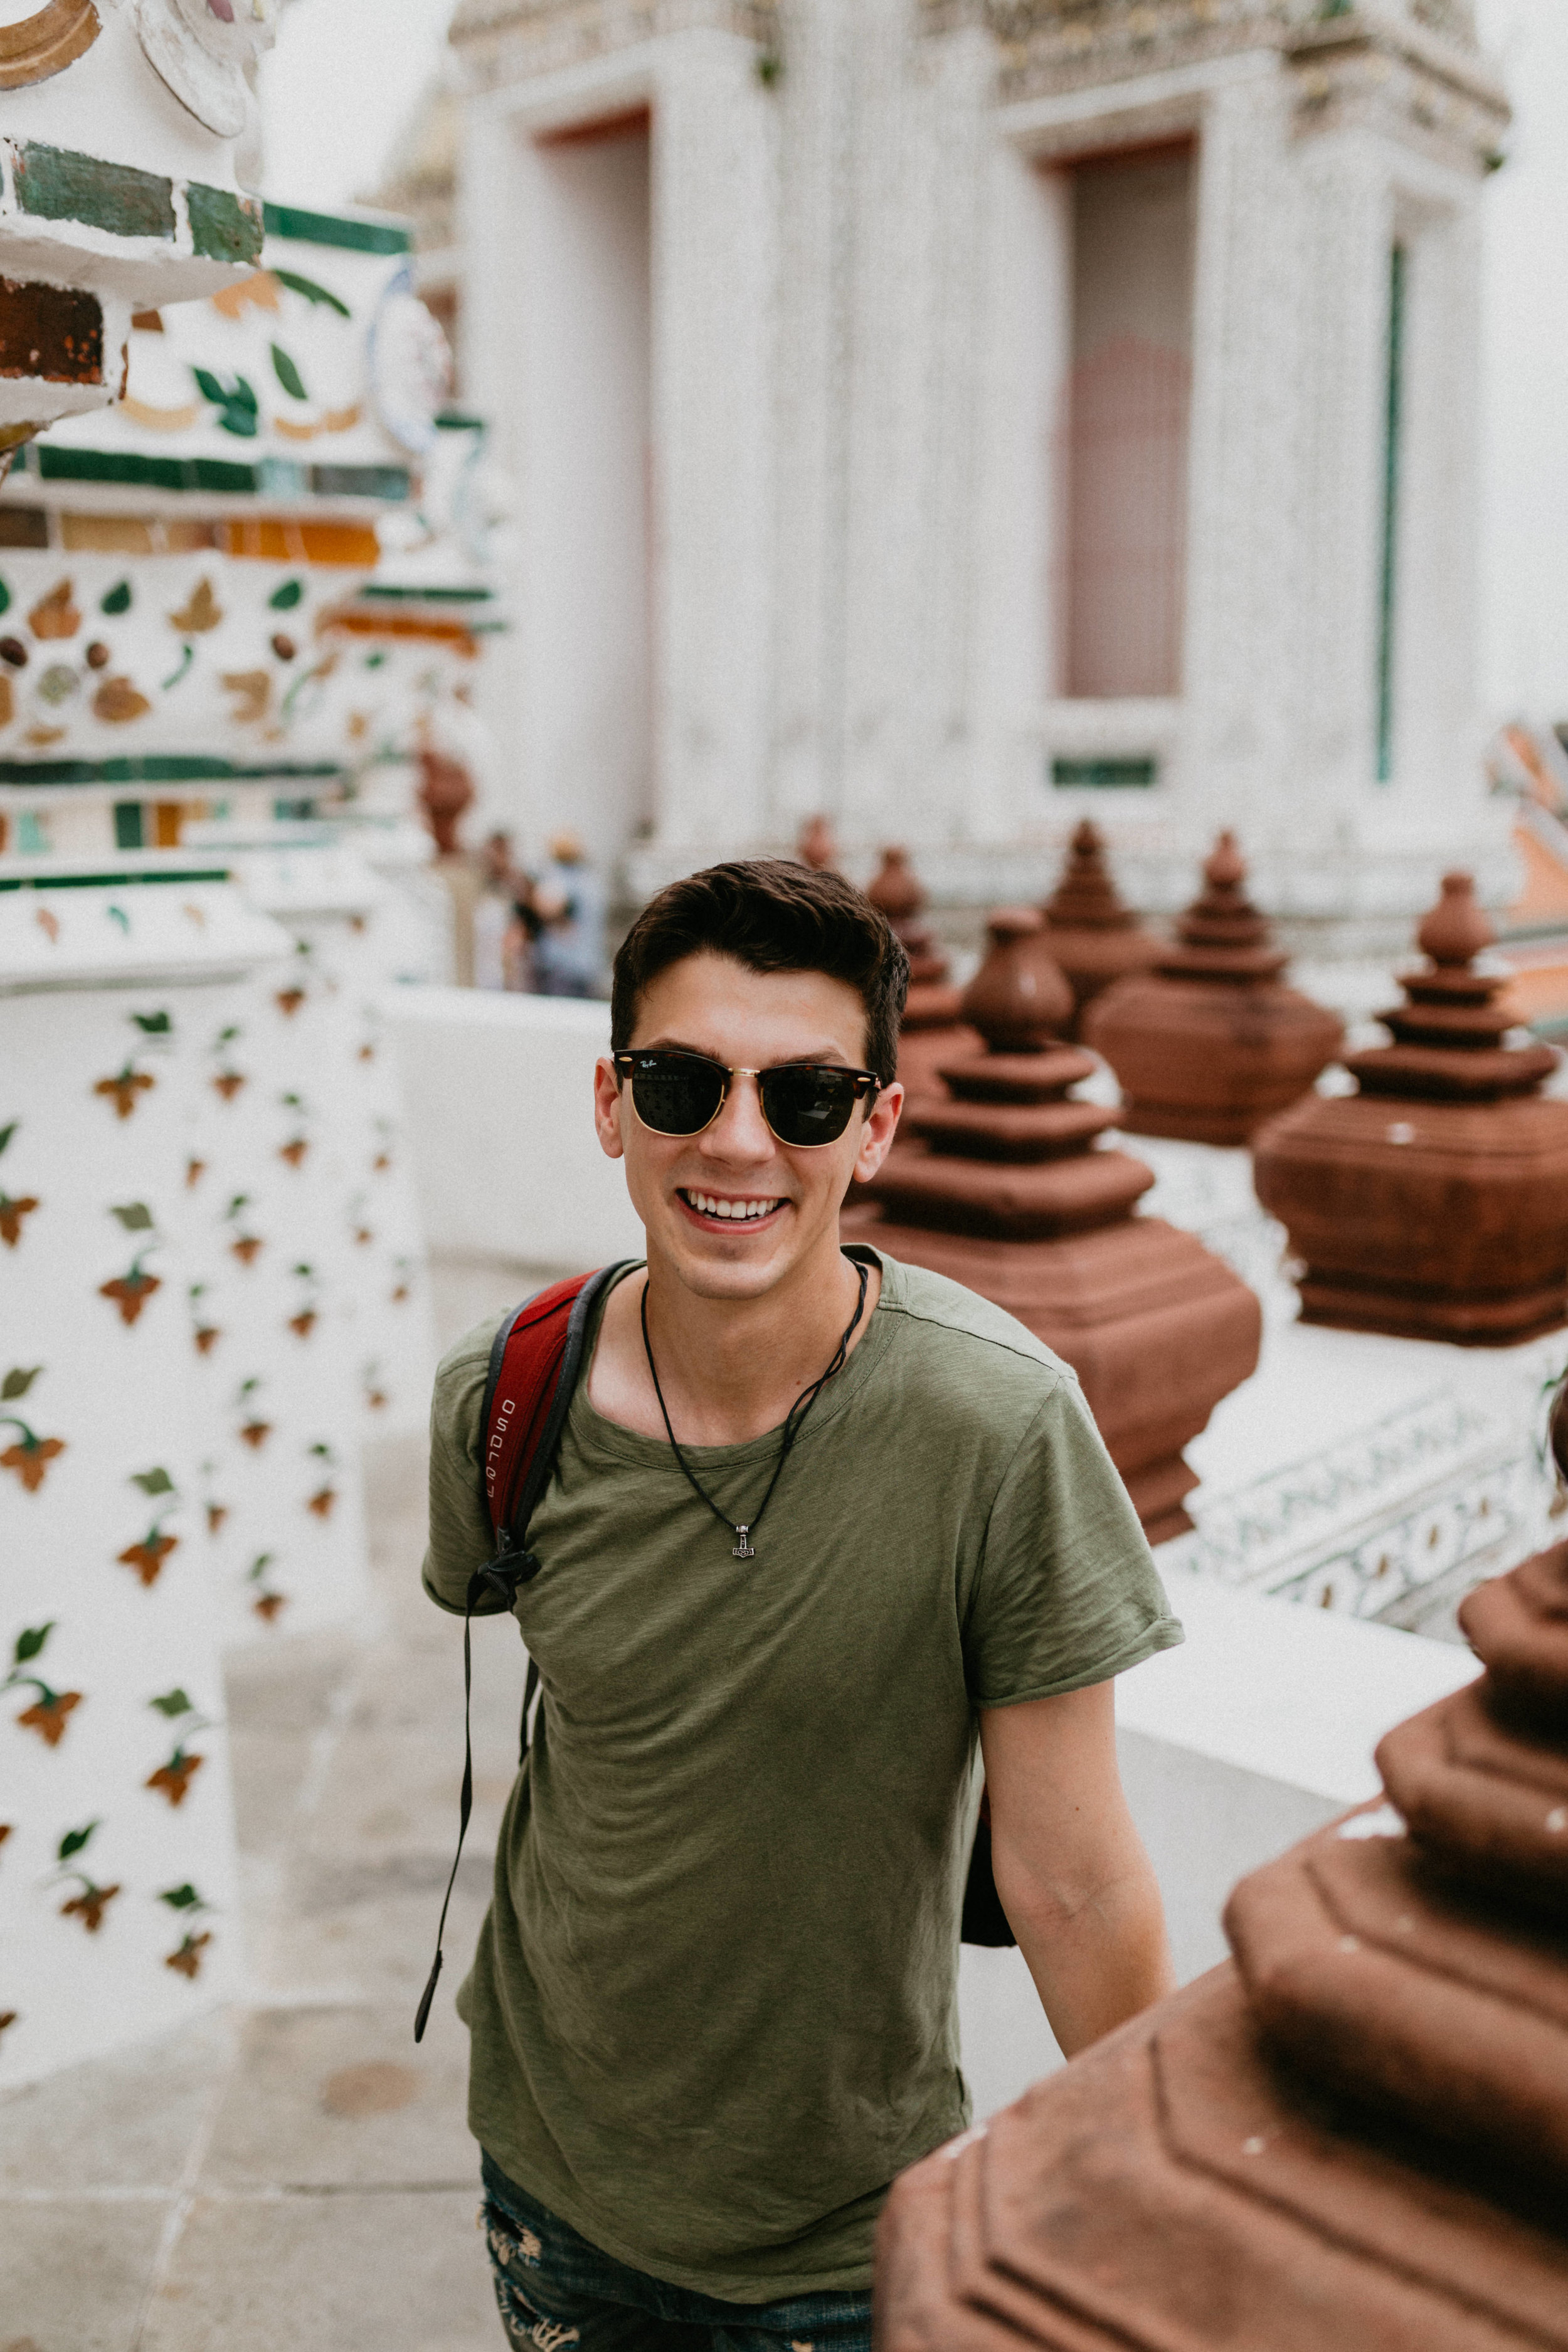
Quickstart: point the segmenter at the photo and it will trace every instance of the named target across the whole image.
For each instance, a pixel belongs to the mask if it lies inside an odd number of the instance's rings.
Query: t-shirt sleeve
[[[963,1634],[966,1679],[976,1706],[1005,1706],[1063,1692],[1104,1680],[1184,1638],[1169,1606],[1139,1520],[1074,1380],[1058,1377],[1025,1433],[995,1493]]]
[[[451,1349],[437,1367],[431,1408],[429,1485],[429,1535],[421,1577],[426,1593],[441,1607],[462,1614],[469,1578],[492,1556],[494,1545],[482,1488],[480,1425],[495,1319],[476,1327]],[[476,1608],[476,1614],[498,1613],[505,1603],[488,1593]]]

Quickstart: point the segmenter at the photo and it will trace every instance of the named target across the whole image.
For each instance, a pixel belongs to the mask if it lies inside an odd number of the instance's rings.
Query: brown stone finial
[[[1136,919],[1122,903],[1109,871],[1102,835],[1091,820],[1082,819],[1075,827],[1057,885],[1042,910],[1051,928],[1123,928]]]
[[[1072,1034],[1076,1036],[1086,1006],[1115,981],[1152,965],[1161,954],[1161,943],[1142,927],[1119,895],[1107,863],[1102,837],[1094,823],[1084,818],[1076,826],[1057,886],[1044,908],[1052,955],[1066,976],[1076,998]]]
[[[925,906],[927,895],[902,846],[888,845],[882,849],[880,866],[866,890],[870,901],[885,915],[901,938],[900,927],[918,917]]]
[[[1279,2352],[1421,2345],[1424,2352],[1474,2352],[1511,2343],[1568,2352],[1568,1728],[1524,1726],[1503,1700],[1494,1626],[1547,1684],[1556,1607],[1566,1547],[1473,1593],[1465,1620],[1489,1668],[1482,1679],[1391,1732],[1376,1751],[1387,1797],[1323,1829],[1237,1886],[1224,1914],[1235,1964],[1215,1969],[1085,2053],[986,2125],[936,2151],[897,2181],[879,2224],[876,2290],[881,2352],[925,2352],[933,2346],[1173,2352],[1173,2347],[1267,2346]]]
[[[959,990],[949,982],[949,961],[931,926],[921,919],[927,894],[905,850],[898,845],[883,848],[879,869],[868,887],[867,895],[883,913],[909,955],[910,979],[900,1030],[899,1075],[910,1103],[925,1099],[937,1087],[936,1070],[942,1060],[974,1050],[980,1043],[975,1032],[961,1021]]]
[[[1334,1014],[1281,982],[1287,956],[1272,944],[1269,924],[1246,894],[1247,866],[1233,832],[1222,832],[1204,866],[1205,887],[1178,922],[1176,945],[1158,950],[1154,970],[1117,982],[1089,1006],[1081,1033],[1114,1068],[1126,1097],[1122,1125],[1136,1132],[1220,1144],[1245,1143],[1262,1121],[1303,1094],[1338,1051],[1343,1028]]]
[[[946,980],[949,961],[941,951],[931,926],[920,919],[927,895],[903,848],[891,846],[883,848],[879,869],[867,888],[867,897],[884,914],[910,958],[911,989],[925,989]],[[913,1024],[910,1020],[910,1008],[906,1006],[905,1025],[931,1026],[931,1007],[917,1001]],[[951,1020],[956,1017],[956,992],[943,991],[940,1019]]]
[[[1359,1092],[1331,1099],[1309,1097],[1269,1124],[1255,1139],[1255,1181],[1259,1198],[1288,1227],[1292,1250],[1306,1266],[1300,1285],[1303,1320],[1476,1345],[1509,1345],[1568,1322],[1568,1104],[1542,1098],[1540,1088],[1558,1060],[1549,1045],[1507,1044],[1514,1017],[1503,1000],[1507,978],[1477,971],[1469,960],[1490,929],[1474,903],[1468,877],[1454,874],[1417,934],[1432,959],[1400,979],[1405,1002],[1379,1014],[1394,1043],[1344,1056]]]
[[[1495,940],[1495,930],[1475,900],[1473,877],[1464,871],[1450,871],[1442,877],[1440,900],[1423,920],[1416,933],[1417,943],[1433,962],[1440,966],[1464,966]]]
[[[833,871],[837,869],[838,851],[831,823],[826,815],[818,813],[808,818],[803,825],[797,840],[797,856],[802,863],[817,871]]]
[[[1222,831],[1202,868],[1206,887],[1177,923],[1179,947],[1161,957],[1159,969],[1174,974],[1242,980],[1272,978],[1284,969],[1288,957],[1273,947],[1269,924],[1247,895],[1247,866],[1233,831]]]
[[[989,950],[961,1002],[978,1051],[954,1046],[938,1065],[942,1093],[917,1093],[906,1106],[898,1140],[870,1190],[880,1222],[858,1210],[843,1226],[847,1236],[863,1232],[899,1256],[952,1276],[1005,1307],[1079,1369],[1089,1404],[1152,1539],[1161,1540],[1190,1526],[1182,1500],[1197,1482],[1180,1450],[1205,1427],[1215,1403],[1255,1368],[1261,1329],[1258,1303],[1233,1272],[1192,1236],[1155,1219],[1132,1219],[1133,1207],[1153,1181],[1148,1166],[1123,1151],[1094,1148],[1117,1114],[1070,1094],[1097,1067],[1090,1054],[1057,1042],[1073,1009],[1071,992],[1051,958],[1051,942],[1037,909],[1014,907],[992,914]]]
[[[961,997],[960,1014],[979,1031],[994,1052],[1036,1052],[1064,1034],[1075,1011],[1072,992],[1050,954],[1042,917],[1031,908],[996,909],[988,919],[989,951]]]

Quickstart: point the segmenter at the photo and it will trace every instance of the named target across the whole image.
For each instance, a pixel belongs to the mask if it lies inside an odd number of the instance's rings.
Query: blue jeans
[[[483,2157],[484,2221],[499,2305],[511,2352],[871,2352],[870,2294],[828,2292],[763,2305],[728,2303],[660,2281],[605,2255],[512,2182],[487,2154]]]

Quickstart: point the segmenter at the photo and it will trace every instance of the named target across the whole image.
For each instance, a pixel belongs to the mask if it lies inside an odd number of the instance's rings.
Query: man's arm
[[[998,1894],[1059,2045],[1068,2057],[1173,1990],[1174,1979],[1158,1885],[1121,1789],[1114,1738],[1113,1682],[1105,1681],[1070,1693],[981,1710],[980,1730],[989,1805],[993,1865]]]

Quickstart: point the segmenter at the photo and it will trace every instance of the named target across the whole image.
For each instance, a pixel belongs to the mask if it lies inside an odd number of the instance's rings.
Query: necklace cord
[[[850,1341],[864,1314],[868,1276],[868,1265],[858,1263],[858,1294],[856,1308],[824,1373],[796,1401],[784,1420],[779,1454],[766,1492],[752,1519],[743,1523],[731,1522],[700,1485],[676,1437],[658,1375],[647,1328],[646,1280],[640,1301],[640,1319],[645,1352],[671,1449],[694,1492],[722,1527],[747,1542],[764,1515],[800,1427],[824,1386],[844,1365]]]

